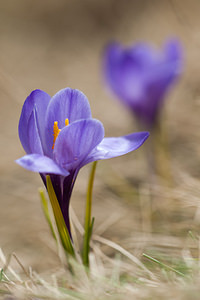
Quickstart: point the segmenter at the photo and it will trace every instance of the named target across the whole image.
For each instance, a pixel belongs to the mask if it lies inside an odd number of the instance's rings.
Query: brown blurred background
[[[131,0],[31,0],[8,0],[0,2],[0,143],[1,147],[0,168],[0,186],[1,190],[0,207],[0,246],[7,255],[14,251],[23,262],[26,267],[30,265],[37,270],[43,270],[57,265],[58,259],[51,247],[51,237],[41,209],[37,188],[43,185],[38,175],[27,171],[15,164],[14,160],[22,156],[24,152],[19,142],[17,130],[21,108],[25,99],[33,89],[39,88],[52,95],[64,87],[78,88],[86,94],[90,102],[93,116],[103,122],[107,136],[127,134],[137,130],[128,112],[108,92],[103,83],[102,68],[102,54],[105,46],[111,39],[127,44],[143,40],[161,46],[167,38],[178,37],[183,45],[185,63],[183,76],[168,97],[164,111],[164,121],[168,133],[173,167],[190,175],[198,178],[200,173],[200,130],[200,65],[199,61],[200,43],[200,0]],[[96,218],[95,230],[110,219],[113,224],[106,228],[104,235],[116,241],[123,237],[140,235],[142,218],[139,203],[134,198],[134,189],[131,195],[131,188],[142,186],[147,178],[145,161],[140,150],[123,157],[99,163],[94,193],[94,214]],[[87,182],[88,166],[80,172],[72,199],[72,204],[81,222],[83,222],[84,200]],[[173,234],[173,222],[162,224],[167,233]],[[189,221],[184,228],[189,229],[192,221],[193,211],[187,217]],[[179,202],[177,212],[184,210]],[[131,182],[132,187],[126,189],[127,182]],[[185,221],[183,213],[179,219]],[[100,227],[99,232],[104,232]],[[164,208],[168,207],[168,201]]]

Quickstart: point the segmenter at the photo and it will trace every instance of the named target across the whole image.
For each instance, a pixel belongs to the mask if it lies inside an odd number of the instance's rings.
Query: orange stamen
[[[67,117],[65,120],[65,126],[69,125],[69,119]]]
[[[54,149],[55,143],[56,140],[61,130],[60,128],[59,130],[58,123],[59,122],[55,121],[53,127],[53,135],[54,139],[53,140],[53,144],[52,149]],[[67,117],[65,120],[65,126],[69,125],[69,120]]]
[[[58,128],[58,123],[59,122],[55,121],[53,127],[53,135],[54,137],[52,149],[54,149],[55,143],[56,140],[61,130]]]

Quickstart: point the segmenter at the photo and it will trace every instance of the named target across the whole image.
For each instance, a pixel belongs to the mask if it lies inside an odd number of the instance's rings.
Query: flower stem
[[[83,243],[83,247],[82,256],[83,264],[87,267],[89,267],[89,256],[90,244],[90,240],[92,232],[94,222],[94,218],[93,217],[91,221],[92,198],[92,195],[94,179],[97,162],[93,162],[89,179],[87,191],[86,205],[85,216],[85,227],[84,225],[85,231]]]
[[[152,135],[153,144],[154,150],[153,148],[155,158],[156,168],[156,172],[165,182],[166,183],[170,186],[174,185],[173,184],[172,172],[170,162],[170,155],[167,134],[163,125],[161,122],[158,122],[156,127]]]
[[[74,248],[73,247],[68,229],[67,228],[57,199],[51,180],[50,176],[48,174],[46,177],[47,189],[49,197],[52,207],[56,223],[59,235],[64,249],[66,253],[67,254],[71,254],[69,255],[75,256]]]

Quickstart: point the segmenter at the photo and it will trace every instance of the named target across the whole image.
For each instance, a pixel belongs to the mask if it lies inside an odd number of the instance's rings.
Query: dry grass
[[[200,244],[198,232],[199,216],[199,198],[200,190],[198,180],[181,172],[182,185],[171,188],[161,185],[154,186],[153,193],[154,199],[160,198],[163,202],[160,208],[157,202],[157,207],[150,205],[154,201],[147,185],[139,189],[139,204],[141,209],[142,227],[141,231],[132,233],[121,239],[119,245],[110,239],[104,237],[104,233],[118,222],[121,216],[116,214],[108,221],[96,228],[92,238],[90,260],[90,273],[89,275],[81,264],[70,259],[70,264],[73,271],[73,275],[65,264],[60,264],[57,269],[53,269],[41,274],[36,272],[30,268],[26,269],[15,254],[6,259],[5,255],[0,250],[0,258],[1,276],[0,291],[3,299],[130,299],[199,299],[200,285],[200,266],[199,262],[200,252]],[[165,218],[171,218],[173,229],[163,232],[161,228],[162,219],[158,213],[160,209],[167,212]],[[72,209],[73,226],[78,235],[83,235],[83,229]],[[15,260],[19,265],[22,271],[17,274],[11,264]],[[180,219],[185,215],[190,222],[190,230],[188,223]],[[176,209],[179,210],[180,224],[177,218]],[[124,182],[124,187],[127,191],[129,184]],[[51,241],[46,241],[51,248]],[[78,244],[79,237],[74,239]]]

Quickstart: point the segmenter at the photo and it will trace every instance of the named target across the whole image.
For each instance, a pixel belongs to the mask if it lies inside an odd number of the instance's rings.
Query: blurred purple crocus
[[[69,203],[74,183],[80,168],[89,163],[97,160],[106,159],[123,155],[140,147],[149,136],[149,132],[140,132],[120,137],[104,138],[104,128],[101,122],[91,117],[91,112],[88,100],[84,94],[78,90],[66,88],[55,94],[52,98],[46,93],[40,90],[34,90],[27,98],[23,106],[19,123],[19,136],[23,147],[27,155],[17,160],[17,163],[28,170],[40,173],[44,183],[46,186],[46,175],[50,175],[51,180],[62,212],[65,222],[70,234],[69,211]]]
[[[150,129],[155,126],[158,120],[161,107],[166,94],[181,72],[182,66],[182,51],[180,43],[174,39],[167,42],[162,52],[159,52],[152,48],[147,43],[139,43],[126,48],[117,43],[113,43],[108,46],[105,51],[104,65],[106,80],[111,89],[126,106],[134,113],[138,120],[143,126]]]

